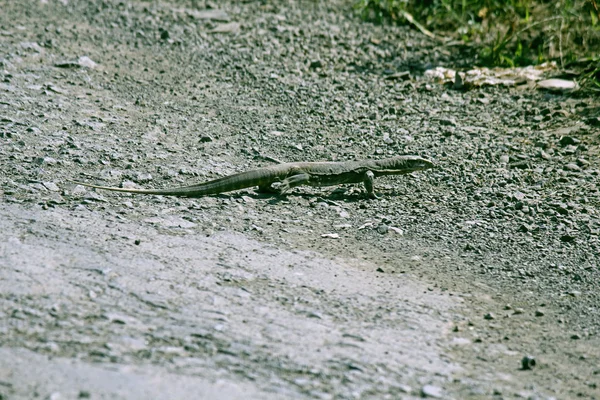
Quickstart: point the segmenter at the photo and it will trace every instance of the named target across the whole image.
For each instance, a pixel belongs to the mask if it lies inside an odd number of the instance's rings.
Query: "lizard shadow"
[[[224,193],[213,195],[214,198],[229,199],[242,199],[248,197],[257,200],[267,200],[269,204],[278,204],[291,201],[289,199],[295,197],[299,197],[310,201],[312,199],[321,199],[326,202],[330,202],[334,204],[338,202],[349,203],[367,203],[371,201],[375,201],[391,197],[403,196],[405,194],[396,191],[388,192],[384,195],[379,194],[380,197],[376,199],[369,198],[365,192],[350,191],[337,189],[329,192],[324,190],[322,193],[309,193],[298,191],[294,191],[283,194],[275,192],[246,191],[234,193]]]

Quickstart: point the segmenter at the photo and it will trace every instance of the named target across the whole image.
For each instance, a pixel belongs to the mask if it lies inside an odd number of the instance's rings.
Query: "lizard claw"
[[[274,193],[278,195],[283,195],[287,193],[291,188],[289,184],[284,181],[280,181],[282,182],[274,182],[270,188],[271,188],[271,193]]]
[[[282,195],[287,193],[291,189],[290,185],[286,182],[282,182],[277,188],[279,194]]]

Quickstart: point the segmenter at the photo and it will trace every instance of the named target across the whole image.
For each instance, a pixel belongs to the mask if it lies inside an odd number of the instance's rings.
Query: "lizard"
[[[363,183],[369,198],[378,198],[374,191],[374,177],[405,174],[431,168],[435,165],[430,161],[415,155],[401,155],[395,157],[377,160],[365,160],[338,162],[300,162],[284,163],[238,173],[195,185],[161,189],[146,189],[124,188],[97,185],[74,181],[73,183],[97,189],[139,194],[191,197],[198,197],[258,186],[260,192],[278,192],[284,194],[293,188],[301,185],[318,186],[330,186],[349,183]],[[277,188],[272,187],[274,183],[279,183]]]

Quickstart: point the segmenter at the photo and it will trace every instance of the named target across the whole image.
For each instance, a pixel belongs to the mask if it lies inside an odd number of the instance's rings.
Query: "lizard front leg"
[[[369,170],[370,171],[366,171],[363,182],[369,198],[374,199],[380,198],[375,194],[374,189],[374,174],[373,172]]]

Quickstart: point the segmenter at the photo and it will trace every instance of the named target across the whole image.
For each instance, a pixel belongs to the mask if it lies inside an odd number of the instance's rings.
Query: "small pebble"
[[[554,92],[568,92],[577,89],[578,85],[575,81],[570,80],[558,79],[554,78],[552,79],[548,79],[537,82],[538,89],[551,91]]]
[[[379,224],[377,228],[377,232],[381,234],[385,234],[388,233],[389,228],[388,225],[384,224]]]
[[[404,233],[405,232],[401,229],[396,227],[390,226],[389,229],[390,231],[396,233],[394,234],[403,235]]]
[[[575,241],[575,237],[571,235],[567,234],[563,235],[560,238],[561,241],[567,243],[573,242]]]
[[[453,118],[440,118],[439,121],[440,125],[447,126],[453,126],[453,127],[457,126],[457,123],[455,119]]]
[[[86,56],[83,56],[79,58],[77,62],[81,67],[88,68],[92,69],[97,67],[97,62],[96,64],[93,60]]]
[[[440,398],[444,397],[443,396],[443,391],[440,387],[432,385],[424,385],[421,390],[422,397]]]
[[[524,356],[521,361],[521,366],[523,370],[531,370],[536,365],[536,361],[534,357],[532,356],[526,355],[528,356]]]
[[[152,181],[153,178],[151,174],[149,173],[138,173],[136,176],[136,181],[139,183],[143,183],[147,182]]]
[[[560,145],[564,147],[568,145],[575,145],[580,143],[580,140],[576,138],[569,136],[562,136],[559,141]]]
[[[323,64],[321,60],[315,59],[317,60],[313,60],[310,62],[310,66],[309,66],[311,69],[322,68]]]
[[[54,165],[57,163],[56,159],[55,159],[51,157],[38,157],[33,160],[34,165],[35,164],[40,165]]]
[[[408,385],[400,384],[399,386],[398,384],[398,389],[402,392],[407,394],[412,392],[412,388],[409,386]]]
[[[55,183],[51,182],[43,182],[43,186],[50,191],[56,192],[60,191],[60,189]]]
[[[530,225],[526,224],[521,224],[517,230],[519,232],[525,233],[528,232],[532,231],[532,227]]]

